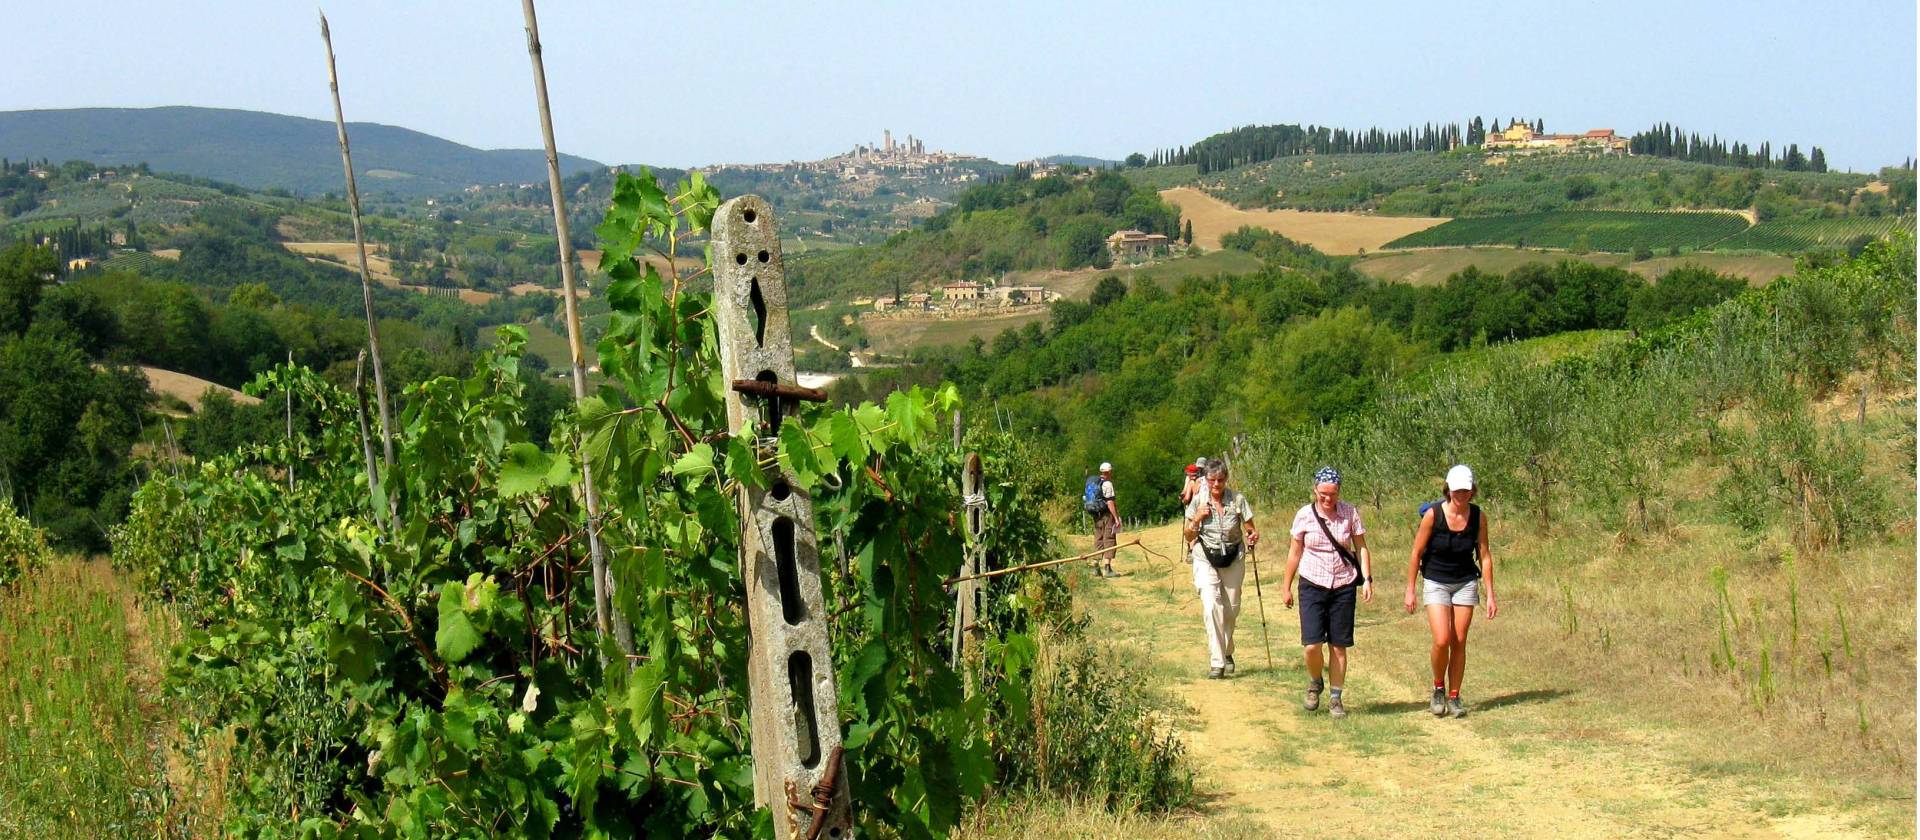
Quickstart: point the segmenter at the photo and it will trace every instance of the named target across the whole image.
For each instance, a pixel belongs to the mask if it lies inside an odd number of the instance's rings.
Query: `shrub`
[[[0,586],[5,586],[49,561],[51,554],[43,535],[25,519],[16,513],[9,501],[0,497]]]

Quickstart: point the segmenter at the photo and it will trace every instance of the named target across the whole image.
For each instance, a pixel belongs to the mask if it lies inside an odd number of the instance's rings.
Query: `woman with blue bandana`
[[[1319,709],[1321,692],[1331,685],[1329,714],[1337,719],[1347,715],[1343,700],[1344,679],[1348,669],[1348,650],[1354,643],[1355,600],[1372,601],[1371,559],[1364,537],[1366,530],[1356,507],[1340,500],[1341,475],[1333,467],[1323,467],[1314,474],[1313,500],[1297,512],[1291,530],[1292,542],[1284,579],[1285,603],[1289,609],[1295,602],[1294,580],[1298,574],[1302,641],[1310,681],[1303,705],[1308,712]],[[1322,646],[1328,647],[1323,663]]]

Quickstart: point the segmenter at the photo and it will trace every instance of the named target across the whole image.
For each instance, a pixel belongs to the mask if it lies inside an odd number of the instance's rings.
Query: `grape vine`
[[[995,726],[1029,726],[1023,676],[1033,657],[1029,620],[1060,605],[1042,576],[992,588],[991,630],[971,697],[944,649],[952,599],[941,583],[961,567],[957,458],[936,421],[958,405],[952,388],[894,393],[882,404],[808,409],[783,425],[776,446],[763,451],[727,427],[705,277],[662,277],[642,250],[670,256],[709,225],[719,197],[697,174],[669,192],[645,172],[620,176],[602,226],[612,318],[597,348],[608,383],[560,418],[547,441],[531,440],[517,369],[526,334],[508,326],[468,379],[437,378],[408,389],[393,469],[381,482],[399,512],[389,525],[369,491],[351,394],[291,365],[263,375],[248,390],[302,405],[301,426],[290,439],[226,455],[145,485],[114,538],[116,561],[173,604],[193,627],[178,650],[170,684],[208,732],[232,728],[237,784],[227,830],[263,836],[769,836],[769,816],[753,804],[735,495],[775,457],[813,492],[835,643],[850,784],[864,831],[912,837],[942,836],[995,780],[1006,742]],[[1027,563],[1052,549],[1034,489],[1014,478],[992,483],[988,547],[996,564]],[[614,607],[633,628],[633,655],[593,631],[584,528],[597,526],[609,549]],[[589,524],[578,498],[579,459],[590,464],[607,504],[603,521]],[[1009,439],[980,435],[989,468],[1016,477]]]

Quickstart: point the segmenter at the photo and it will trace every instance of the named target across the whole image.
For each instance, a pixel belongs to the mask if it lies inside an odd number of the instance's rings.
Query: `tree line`
[[[1427,123],[1395,130],[1376,128],[1353,130],[1311,125],[1285,124],[1245,126],[1210,136],[1189,146],[1158,149],[1149,154],[1136,153],[1125,162],[1131,166],[1195,165],[1200,175],[1279,158],[1310,154],[1377,154],[1448,151],[1463,146],[1482,146],[1489,135],[1503,130],[1498,117],[1488,121],[1476,116],[1463,123]],[[1824,152],[1817,145],[1804,155],[1796,143],[1777,153],[1769,142],[1756,147],[1683,132],[1665,122],[1628,137],[1629,152],[1722,165],[1820,172],[1828,171]],[[1537,133],[1546,133],[1545,119],[1537,118],[1528,124]],[[1508,128],[1523,121],[1515,118],[1508,120]]]

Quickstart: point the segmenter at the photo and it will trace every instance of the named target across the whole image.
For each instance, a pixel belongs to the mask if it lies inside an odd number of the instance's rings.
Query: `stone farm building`
[[[1521,121],[1517,121],[1505,130],[1489,132],[1483,146],[1489,150],[1512,150],[1521,151],[1544,150],[1567,152],[1572,151],[1590,151],[1624,153],[1628,152],[1628,139],[1618,135],[1611,129],[1594,129],[1581,134],[1550,134],[1536,133],[1531,125]]]
[[[978,302],[982,296],[982,286],[978,283],[963,281],[942,286],[943,299],[949,302]]]
[[[1116,257],[1141,256],[1150,256],[1158,249],[1167,247],[1170,243],[1169,238],[1161,234],[1150,234],[1134,229],[1119,230],[1107,238],[1108,249]]]

